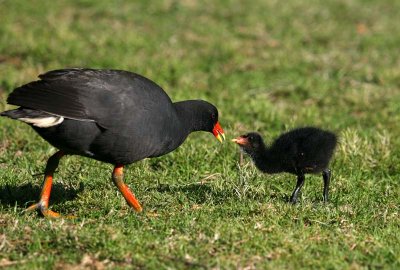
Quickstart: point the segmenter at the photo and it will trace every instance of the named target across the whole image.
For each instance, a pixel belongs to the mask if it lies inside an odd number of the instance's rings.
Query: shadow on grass
[[[31,183],[19,186],[14,186],[6,185],[0,187],[0,204],[4,206],[11,206],[26,207],[33,203],[35,203],[39,201],[41,190],[41,186],[33,185]],[[51,193],[50,202],[52,205],[72,200],[76,198],[79,192],[83,191],[84,187],[83,183],[79,183],[79,190],[71,187],[65,187],[63,184],[53,184]]]
[[[162,193],[173,193],[180,192],[184,194],[192,201],[197,204],[202,204],[207,201],[212,200],[214,204],[221,204],[226,203],[227,200],[240,200],[244,202],[247,200],[254,201],[258,201],[262,202],[266,200],[265,194],[260,193],[248,192],[245,194],[239,196],[234,188],[220,189],[216,189],[206,184],[196,183],[184,185],[180,185],[160,184],[159,186],[149,189]]]
[[[273,200],[284,201],[283,196],[274,194],[269,196],[261,192],[253,192],[250,190],[243,194],[239,194],[234,187],[223,189],[216,189],[205,184],[193,183],[194,184],[182,185],[178,185],[161,184],[157,187],[151,188],[154,190],[161,193],[182,193],[192,202],[199,205],[212,205],[217,207],[214,208],[215,214],[220,213],[226,218],[247,216],[245,217],[264,215],[265,209],[259,207],[260,203],[263,204],[270,202]]]
[[[212,197],[216,200],[222,199],[226,199],[228,194],[227,193],[219,192],[214,190],[209,186],[202,184],[193,183],[195,184],[177,185],[161,184],[157,187],[151,188],[161,193],[169,193],[182,192],[194,202],[200,204],[207,200],[207,198]]]

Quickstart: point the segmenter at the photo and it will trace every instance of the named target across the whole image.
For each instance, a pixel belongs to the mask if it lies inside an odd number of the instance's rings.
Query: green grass
[[[306,269],[315,268],[338,269],[400,269],[400,73],[399,62],[400,26],[398,19],[400,2],[391,0],[289,1],[150,1],[42,1],[2,0],[0,4],[0,109],[8,109],[5,99],[15,87],[35,79],[40,72],[63,67],[85,67],[125,69],[145,75],[160,84],[174,100],[201,98],[216,104],[220,112],[220,121],[229,139],[248,131],[257,130],[270,140],[282,132],[297,126],[314,125],[337,131],[341,139],[332,164],[331,203],[322,204],[322,180],[320,176],[307,176],[299,205],[288,205],[287,200],[295,184],[295,177],[290,175],[262,175],[246,158],[244,166],[238,166],[238,148],[228,141],[221,146],[209,133],[192,134],[180,148],[169,155],[136,163],[126,169],[126,180],[144,206],[144,213],[137,214],[130,210],[110,180],[112,166],[80,157],[68,157],[62,160],[57,172],[50,204],[53,210],[79,216],[74,220],[47,220],[35,214],[21,214],[23,209],[38,198],[46,159],[56,151],[26,124],[0,118],[0,267],[27,269],[133,268],[158,269],[219,269]]]

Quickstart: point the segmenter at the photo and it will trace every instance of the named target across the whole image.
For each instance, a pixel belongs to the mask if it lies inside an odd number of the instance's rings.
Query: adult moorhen
[[[20,106],[16,109],[3,112],[0,115],[20,120],[31,125],[38,134],[59,150],[49,158],[45,171],[44,183],[39,202],[31,206],[27,210],[39,209],[45,217],[60,217],[58,213],[48,210],[53,174],[59,163],[60,158],[65,155],[80,155],[115,165],[111,178],[130,206],[139,212],[143,209],[123,180],[123,166],[147,158],[162,156],[179,147],[190,133],[196,131],[212,132],[220,142],[224,139],[224,133],[218,121],[218,109],[204,100],[190,100],[173,103],[161,87],[143,76],[126,71],[118,70],[83,69],[62,69],[48,72],[39,76],[40,80],[31,82],[15,89],[8,97],[7,103]]]
[[[297,183],[290,199],[290,203],[296,203],[300,191],[304,183],[306,173],[322,173],[324,184],[323,198],[326,203],[328,200],[329,184],[331,174],[328,166],[337,143],[337,138],[335,134],[331,132],[312,127],[305,127],[292,130],[279,136],[270,146],[266,146],[260,134],[252,132],[232,140],[242,148],[245,153],[249,154],[258,169],[263,172],[271,174],[285,172],[297,175]]]

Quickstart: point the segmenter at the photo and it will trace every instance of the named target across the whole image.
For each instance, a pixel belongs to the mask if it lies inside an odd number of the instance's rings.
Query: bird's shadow
[[[203,203],[207,198],[211,196],[216,199],[223,197],[227,197],[223,193],[217,192],[207,185],[203,184],[194,183],[192,184],[182,185],[178,185],[160,184],[156,187],[151,189],[155,190],[161,193],[170,193],[181,192],[188,196],[194,202],[199,204]]]
[[[236,193],[234,189],[217,189],[210,186],[210,185],[198,183],[190,183],[192,184],[180,185],[160,184],[156,187],[150,188],[152,190],[162,193],[173,193],[180,192],[184,194],[192,201],[197,204],[202,204],[206,201],[212,200],[214,204],[222,204],[229,200],[235,199],[238,200],[244,200],[248,199],[254,201],[259,201],[261,202],[266,200],[265,195],[261,194],[253,194],[247,197],[247,195],[240,199]]]
[[[0,203],[1,205],[10,207],[11,206],[26,207],[33,203],[35,203],[39,201],[41,190],[41,186],[29,184],[19,185],[21,186],[15,186],[7,184],[0,187]],[[50,200],[52,204],[58,204],[67,201],[74,200],[81,191],[83,191],[84,187],[83,183],[79,183],[79,188],[69,187],[65,187],[64,185],[55,183],[52,187],[51,196]]]

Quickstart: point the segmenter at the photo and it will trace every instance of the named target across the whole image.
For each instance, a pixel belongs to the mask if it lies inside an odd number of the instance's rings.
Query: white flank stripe
[[[49,116],[51,117],[35,118],[17,118],[22,121],[33,125],[41,128],[45,128],[57,125],[63,122],[64,118],[65,117],[57,116]]]

